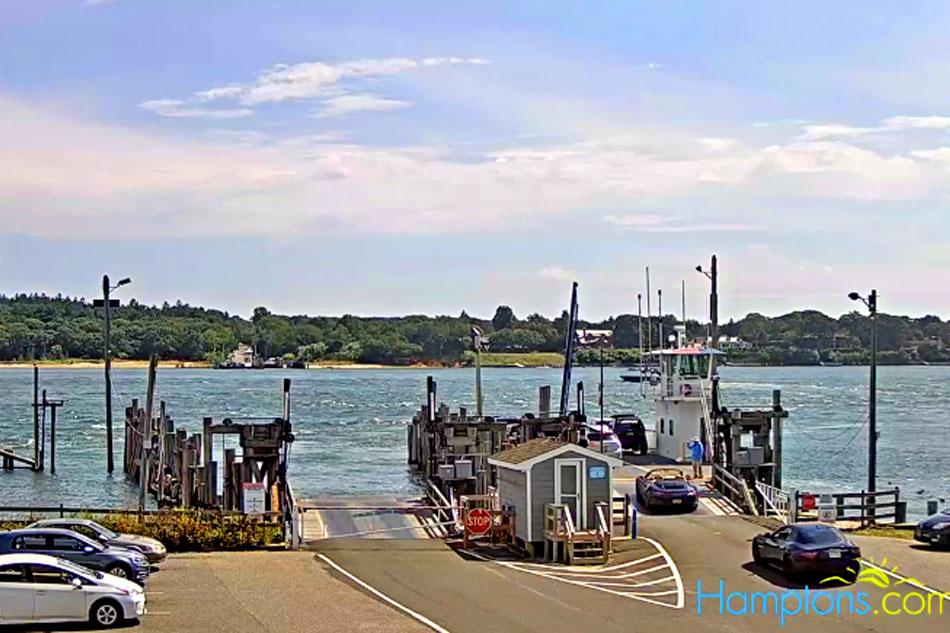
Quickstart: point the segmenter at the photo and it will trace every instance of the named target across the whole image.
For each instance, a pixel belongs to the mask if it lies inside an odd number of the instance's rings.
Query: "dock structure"
[[[203,419],[202,432],[189,435],[185,429],[176,428],[174,422],[166,413],[165,402],[160,402],[158,416],[149,416],[135,398],[126,410],[124,472],[134,481],[147,490],[161,507],[197,508],[241,512],[278,520],[288,515],[293,502],[287,475],[287,460],[289,445],[294,441],[290,419],[290,379],[285,379],[283,384],[284,404],[283,415],[272,418],[225,418],[218,422],[209,416]],[[227,448],[215,459],[214,436],[237,436],[239,448]]]
[[[50,474],[55,474],[55,451],[56,421],[57,409],[64,405],[64,400],[52,400],[48,398],[46,389],[40,391],[39,368],[34,364],[33,369],[33,457],[27,457],[16,453],[13,449],[0,447],[0,466],[4,470],[12,470],[16,468],[28,468],[38,472],[45,471],[47,443],[49,447]]]

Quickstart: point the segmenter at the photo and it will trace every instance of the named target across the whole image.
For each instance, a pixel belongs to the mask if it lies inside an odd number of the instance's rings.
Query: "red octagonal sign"
[[[469,534],[478,535],[486,534],[490,529],[492,525],[492,515],[490,511],[480,508],[471,509],[466,515],[465,520],[465,527]]]

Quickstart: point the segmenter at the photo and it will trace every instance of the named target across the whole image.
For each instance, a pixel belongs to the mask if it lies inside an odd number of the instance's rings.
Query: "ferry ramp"
[[[301,499],[296,504],[301,513],[301,533],[304,546],[327,539],[424,539],[444,536],[444,527],[434,515],[431,509],[417,501],[402,499],[392,496],[340,497]]]

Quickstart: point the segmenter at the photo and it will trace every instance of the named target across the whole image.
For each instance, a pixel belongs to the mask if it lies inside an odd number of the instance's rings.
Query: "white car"
[[[601,426],[595,422],[589,423],[586,427],[586,437],[589,449],[623,460],[623,448],[619,439],[612,429],[610,425],[605,421],[603,425],[603,431],[601,431]]]
[[[0,554],[0,625],[76,621],[91,621],[95,626],[110,627],[128,619],[137,619],[146,613],[143,588],[131,581],[88,569],[66,560],[40,554]]]

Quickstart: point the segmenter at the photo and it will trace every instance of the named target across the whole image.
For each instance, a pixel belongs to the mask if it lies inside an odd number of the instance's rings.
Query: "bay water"
[[[159,369],[157,391],[177,427],[200,433],[202,417],[280,416],[282,409],[281,379],[292,378],[292,420],[296,439],[291,448],[289,474],[297,497],[349,495],[414,495],[420,491],[406,464],[406,425],[425,398],[426,375],[437,379],[439,400],[454,409],[461,405],[474,412],[474,371],[469,369],[390,369],[249,370]],[[860,491],[866,486],[868,369],[864,367],[725,367],[720,370],[724,406],[769,408],[773,389],[782,389],[782,402],[790,414],[785,424],[785,486],[812,491]],[[107,475],[103,371],[99,369],[47,369],[40,370],[41,384],[50,399],[66,400],[57,417],[57,474],[0,470],[0,505],[58,505],[96,507],[136,504],[137,492],[121,473],[124,411],[134,396],[145,402],[146,370],[122,369],[113,370],[116,473]],[[950,498],[950,366],[880,367],[878,399],[879,455],[879,490],[900,485],[911,518],[924,514],[926,498]],[[538,386],[551,385],[556,403],[561,379],[561,368],[485,368],[483,374],[485,413],[498,416],[517,416],[537,409]],[[1,369],[0,374],[0,446],[32,456],[32,369]],[[654,408],[648,390],[621,381],[622,368],[605,368],[605,413],[636,412],[651,426]],[[576,368],[573,380],[585,382],[588,417],[596,418],[599,368]]]

